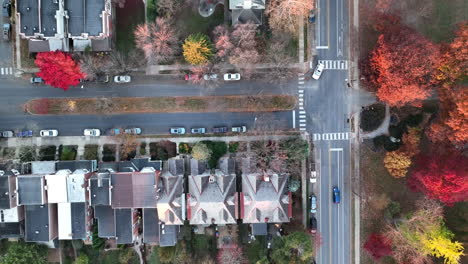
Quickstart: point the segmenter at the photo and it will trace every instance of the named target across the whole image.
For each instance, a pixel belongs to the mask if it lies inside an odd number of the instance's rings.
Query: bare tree
[[[169,19],[158,17],[154,23],[150,23],[137,26],[137,27],[134,33],[136,46],[144,52],[145,56],[149,61],[151,63],[155,61],[165,61],[171,58],[177,53],[178,41],[177,35]]]
[[[268,22],[270,26],[273,30],[296,33],[298,28],[299,18],[301,15],[305,19],[314,5],[314,1],[310,0],[272,0],[267,2],[267,7],[265,13],[269,18]]]
[[[283,82],[296,77],[299,72],[298,68],[290,67],[294,62],[292,57],[287,54],[288,46],[290,37],[284,34],[273,34],[272,39],[268,43],[267,49],[264,57],[264,61],[272,65],[265,74],[269,82]]]
[[[156,2],[158,14],[160,14],[165,17],[171,17],[182,7],[183,1],[179,0],[157,0]]]
[[[253,73],[253,65],[259,62],[261,57],[258,51],[257,46],[256,35],[258,26],[250,22],[243,24],[237,24],[231,34],[231,38],[234,48],[231,53],[229,57],[229,62],[239,68],[245,79],[251,77]]]

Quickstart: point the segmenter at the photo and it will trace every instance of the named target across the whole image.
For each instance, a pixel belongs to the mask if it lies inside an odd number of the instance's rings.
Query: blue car
[[[333,202],[336,203],[340,203],[340,191],[338,187],[333,187]]]

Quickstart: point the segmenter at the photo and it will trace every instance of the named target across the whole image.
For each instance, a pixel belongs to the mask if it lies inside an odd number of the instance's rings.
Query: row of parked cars
[[[193,81],[201,80],[202,78],[206,81],[211,81],[218,80],[218,74],[214,73],[211,73],[202,75],[198,74],[186,74],[185,76],[185,80],[188,81],[192,80]],[[241,79],[240,73],[225,73],[223,76],[223,80],[226,81],[237,81]]]
[[[8,138],[16,136],[17,137],[33,137],[33,130],[25,130],[14,133],[13,131],[0,131],[0,137]],[[127,129],[114,128],[109,131],[109,135],[113,135],[128,134],[137,135],[141,134],[141,128],[125,128]],[[97,137],[101,135],[101,129],[92,128],[90,129],[84,129],[83,134],[85,136]],[[58,130],[54,129],[50,129],[46,130],[40,130],[39,134],[42,137],[53,137],[58,136]]]
[[[310,233],[315,234],[317,230],[317,218],[316,220],[315,215],[317,212],[317,198],[313,193],[310,197],[311,208],[310,211],[311,215],[310,220],[309,226],[310,224]],[[332,190],[332,199],[333,203],[337,204],[341,203],[340,202],[341,197],[339,188],[335,186]]]
[[[175,128],[170,128],[170,133],[173,134],[178,135],[182,135],[186,133],[186,129],[183,127],[173,127]],[[233,128],[232,126],[230,132],[237,133],[245,133],[247,130],[246,126],[234,126]],[[191,134],[203,134],[207,133],[207,129],[202,127],[197,127],[199,128],[191,128],[190,130]],[[222,126],[224,127],[216,127],[212,128],[211,132],[214,133],[224,133],[229,132],[228,127]]]

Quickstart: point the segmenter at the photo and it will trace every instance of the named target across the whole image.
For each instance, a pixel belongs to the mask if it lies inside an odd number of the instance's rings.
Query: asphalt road
[[[318,212],[316,216],[318,224],[318,231],[322,244],[317,253],[317,263],[330,264],[340,264],[351,263],[351,243],[350,236],[351,232],[350,173],[350,141],[351,135],[348,121],[353,107],[352,99],[359,95],[354,94],[352,89],[348,88],[345,80],[348,76],[348,49],[348,12],[347,1],[341,0],[319,0],[317,4],[318,8],[316,27],[317,60],[326,61],[323,73],[319,80],[310,80],[305,83],[304,108],[308,115],[307,130],[314,141],[316,157],[316,166],[318,173]],[[341,201],[338,205],[332,202],[332,187],[338,187],[341,192]]]
[[[289,94],[295,89],[295,82],[274,85],[269,83],[240,81],[222,83],[218,86],[209,88],[189,84],[184,81],[158,81],[142,76],[135,76],[131,84],[116,84],[112,83],[104,84],[87,83],[83,86],[73,87],[66,91],[43,85],[31,85],[27,80],[13,79],[4,79],[0,81],[0,130],[8,130],[31,129],[37,134],[40,129],[58,129],[60,134],[69,136],[76,135],[81,135],[84,128],[98,128],[104,131],[114,127],[141,127],[143,134],[161,134],[168,133],[170,127],[179,126],[188,128],[195,127],[204,127],[208,129],[217,126],[228,126],[245,125],[250,129],[263,123],[273,123],[277,129],[288,129],[292,127],[292,117],[291,112],[259,113],[173,113],[115,115],[100,116],[96,115],[34,116],[24,113],[22,105],[30,99],[41,97],[118,97],[134,96],[138,97],[151,96],[184,96],[217,95],[262,94]]]

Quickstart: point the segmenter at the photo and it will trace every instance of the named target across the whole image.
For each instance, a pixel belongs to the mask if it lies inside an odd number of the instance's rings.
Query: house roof
[[[75,172],[77,170],[87,170],[88,172],[92,172],[96,171],[97,167],[97,161],[95,160],[80,160],[78,161],[58,161],[56,164],[56,171],[60,170],[67,169],[71,171],[71,172]]]
[[[257,236],[255,235],[260,235],[264,236],[267,235],[267,223],[253,223],[252,225],[251,223],[252,231],[252,235]]]
[[[28,242],[47,242],[50,240],[49,237],[50,232],[49,223],[49,206],[53,206],[48,204],[43,205],[25,205],[25,240]]]
[[[174,246],[177,242],[177,236],[180,230],[180,226],[176,225],[165,225],[164,228],[164,232],[160,231],[160,235],[159,246],[161,247]]]
[[[132,224],[132,209],[115,209],[115,235],[117,243],[118,244],[129,244],[133,242],[133,238],[132,231],[133,231]]]
[[[173,175],[170,171],[166,171],[161,173],[160,179],[158,183],[158,187],[161,191],[159,193],[159,198],[157,202],[158,214],[160,220],[168,225],[182,225],[185,217],[185,196],[183,192],[183,175]]]
[[[254,23],[254,24],[261,25],[263,20],[263,10],[259,9],[235,9],[233,10],[232,11],[232,23],[233,25],[240,24],[244,24],[250,21]]]
[[[69,18],[68,23],[68,29],[69,33],[73,36],[79,36],[83,33],[86,33],[91,36],[99,36],[100,33],[103,33],[103,26],[102,13],[105,7],[105,0],[96,0],[92,1],[86,0],[69,0],[65,2],[65,8],[67,12]]]
[[[157,196],[156,182],[157,172],[132,172],[130,173],[111,173],[111,182],[112,188],[111,192],[112,198],[112,208],[156,208]]]
[[[94,215],[97,220],[98,218],[98,236],[101,237],[106,238],[115,237],[115,213],[114,209],[111,208],[111,206],[100,205],[96,205],[95,207],[94,205]]]
[[[57,21],[55,17],[57,12],[59,8],[59,5],[50,0],[39,0],[41,1],[40,6],[40,17],[41,27],[40,32],[45,35],[43,36],[50,37],[54,36],[57,32]]]
[[[154,168],[157,171],[161,171],[162,167],[162,161],[152,161],[148,158],[140,158],[136,159],[131,159],[130,161],[110,162],[100,162],[99,165],[99,169],[100,171],[104,170],[111,169],[116,172],[126,172],[141,171],[143,168],[150,167]]]
[[[143,211],[143,242],[146,243],[159,243],[159,222],[158,213],[156,208],[144,208]]]
[[[32,174],[51,174],[56,172],[56,161],[32,161],[31,164],[31,170]],[[29,42],[43,42],[41,41],[33,40],[29,40]]]
[[[17,177],[17,184],[19,205],[40,205],[46,203],[45,196],[44,184],[44,180],[43,176],[35,175],[23,175]]]
[[[60,240],[65,239],[72,239],[72,223],[71,208],[71,204],[69,203],[60,203],[57,205],[58,215],[58,237]]]
[[[16,193],[14,192],[16,183],[16,176],[8,176],[2,175],[4,176],[0,176],[0,209],[8,209],[15,206],[16,204]]]
[[[1,216],[0,222],[18,222],[24,219],[23,209],[21,206],[17,206],[13,208],[0,210],[1,214],[2,218]]]
[[[39,1],[34,1],[28,0],[30,1],[21,0],[16,2],[17,11],[21,14],[20,17],[21,33],[23,33],[27,36],[32,36],[39,31]]]
[[[85,202],[86,200],[86,191],[85,184],[86,184],[84,171],[76,170],[75,172],[67,176],[67,186],[68,202],[75,203],[81,202]]]
[[[176,175],[183,175],[185,171],[184,160],[185,159],[179,158],[172,158],[168,160],[168,170],[171,174]]]
[[[61,170],[55,174],[45,175],[45,179],[47,190],[47,197],[49,203],[68,203],[67,186],[67,175],[71,173],[69,170]]]
[[[189,181],[189,193],[190,195],[188,199],[188,218],[191,224],[209,225],[214,223],[219,224],[236,224],[237,214],[238,196],[236,190],[236,174],[225,174],[223,171],[216,169],[212,175],[209,170],[207,170],[201,174],[191,175],[188,177]],[[200,163],[193,159],[192,158],[191,163]],[[229,164],[229,160],[225,160],[223,164]],[[224,170],[229,171],[227,167]]]
[[[102,173],[96,173],[89,178],[90,200],[92,206],[99,205],[111,205],[110,194],[110,173],[106,172]]]
[[[287,183],[289,178],[289,174],[283,173],[279,174],[269,170],[265,171],[246,173],[242,173],[242,190],[243,192],[241,196],[241,217],[244,223],[274,223],[289,222],[291,205],[290,194],[287,189]],[[242,162],[251,162],[247,159]]]
[[[87,236],[87,229],[86,225],[87,219],[86,211],[87,207],[86,203],[82,202],[83,203],[71,203],[71,209],[72,239],[85,239]]]
[[[9,238],[19,238],[23,236],[24,234],[24,222],[18,222],[14,223],[0,223],[0,239]]]
[[[230,10],[239,9],[265,9],[265,0],[229,0],[229,8]]]

